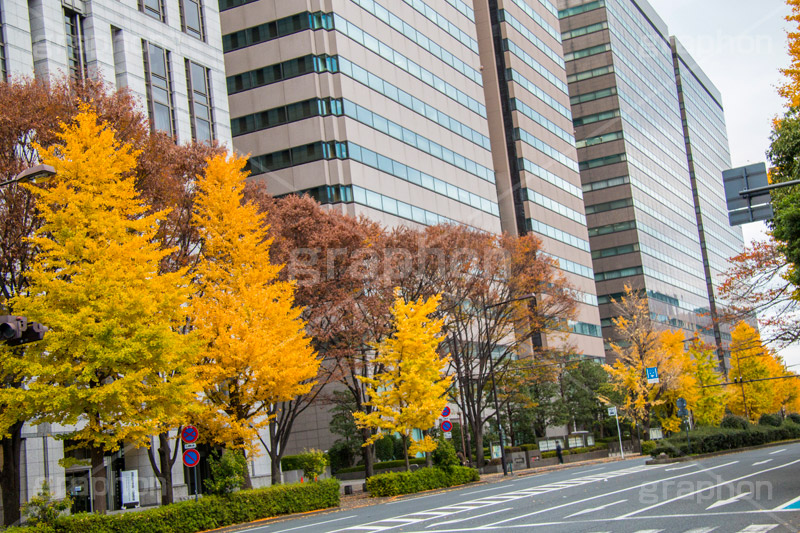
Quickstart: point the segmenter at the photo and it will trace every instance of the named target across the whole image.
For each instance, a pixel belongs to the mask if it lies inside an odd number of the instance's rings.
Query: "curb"
[[[644,464],[648,465],[659,465],[686,462],[703,459],[755,450],[772,447],[790,444],[800,443],[800,439],[791,439],[793,440],[780,441],[759,445],[733,449],[725,450],[703,454],[693,455],[664,459],[651,459]]]

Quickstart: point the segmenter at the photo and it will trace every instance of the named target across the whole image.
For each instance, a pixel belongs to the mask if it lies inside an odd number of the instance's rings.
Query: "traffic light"
[[[9,346],[16,346],[28,343],[42,340],[47,328],[41,324],[36,322],[28,322],[27,317],[15,316],[0,316],[0,342],[4,342]]]
[[[27,318],[18,316],[0,316],[0,340],[8,342],[21,338],[27,327]]]

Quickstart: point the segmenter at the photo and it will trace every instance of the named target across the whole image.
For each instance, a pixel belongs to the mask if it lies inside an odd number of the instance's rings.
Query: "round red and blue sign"
[[[188,449],[183,454],[183,462],[186,467],[192,468],[198,465],[200,460],[200,456],[199,452],[195,449]]]
[[[442,422],[441,426],[440,426],[442,431],[446,432],[450,432],[452,429],[452,425],[450,421],[446,420]]]
[[[449,407],[450,406],[445,406],[441,414],[442,417],[447,417],[450,415],[451,411]]]
[[[194,426],[189,425],[184,427],[181,432],[181,438],[184,443],[189,444],[196,442],[199,436],[199,430]]]

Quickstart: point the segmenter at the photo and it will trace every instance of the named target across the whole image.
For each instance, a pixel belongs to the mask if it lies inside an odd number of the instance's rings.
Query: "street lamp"
[[[56,174],[54,167],[44,164],[40,164],[29,168],[21,172],[11,179],[0,183],[0,187],[2,187],[17,183],[30,182],[43,178],[48,178]]]
[[[535,295],[527,295],[520,297],[506,300],[489,305],[483,307],[484,318],[486,325],[486,340],[490,365],[490,372],[492,380],[492,387],[496,412],[496,416],[500,440],[501,462],[504,476],[508,476],[508,471],[505,450],[503,434],[496,383],[494,365],[494,358],[491,350],[490,335],[488,319],[488,309],[509,303],[531,299],[535,298]]]

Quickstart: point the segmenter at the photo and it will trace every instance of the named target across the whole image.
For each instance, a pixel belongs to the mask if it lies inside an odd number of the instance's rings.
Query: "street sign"
[[[446,420],[441,423],[441,430],[446,433],[451,431],[452,429],[452,425],[450,421]]]
[[[773,217],[770,192],[766,190],[752,195],[741,195],[742,191],[749,191],[755,189],[762,189],[769,185],[767,169],[765,162],[723,171],[723,181],[730,225],[734,226],[756,221],[768,220]]]
[[[181,438],[184,443],[189,444],[196,442],[199,436],[199,430],[194,426],[189,425],[184,427],[181,432]]]
[[[608,410],[608,415],[611,416],[616,416],[617,414],[617,408],[615,407],[609,407]]]
[[[687,404],[686,400],[685,399],[681,397],[676,400],[676,404],[679,409],[683,409],[686,408]]]
[[[184,449],[186,450],[191,449],[195,449],[197,448],[197,444],[195,443],[187,443],[189,444],[184,444]]]
[[[445,432],[444,435],[445,439],[452,439],[452,433],[450,432]]]
[[[197,466],[200,460],[200,456],[199,452],[195,449],[188,449],[183,454],[183,462],[186,467],[192,468]]]
[[[677,413],[679,417],[687,417],[689,413],[687,409],[684,407],[679,409],[678,409]]]
[[[646,372],[647,380],[648,384],[658,384],[659,382],[658,371],[657,367],[647,367]]]
[[[445,406],[441,414],[441,416],[445,418],[449,416],[451,412],[449,406]]]

